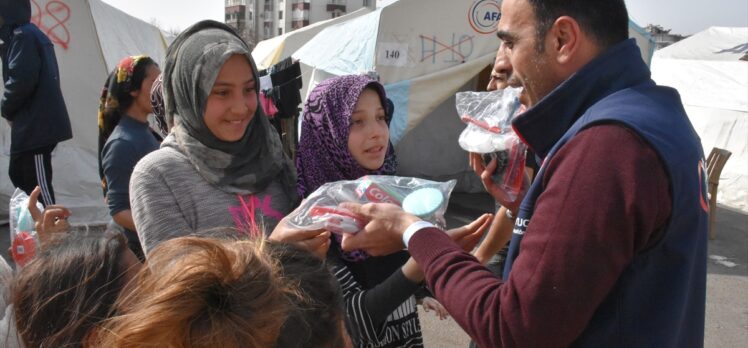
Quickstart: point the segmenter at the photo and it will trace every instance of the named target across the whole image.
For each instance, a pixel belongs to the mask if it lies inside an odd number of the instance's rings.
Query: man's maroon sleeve
[[[467,333],[482,347],[565,347],[572,343],[585,329],[597,308],[614,286],[619,276],[637,253],[657,241],[670,213],[670,198],[668,180],[661,160],[648,144],[630,130],[618,125],[597,125],[581,132],[563,147],[549,162],[542,180],[546,188],[537,201],[535,211],[521,244],[521,252],[515,261],[509,278],[504,284],[469,254],[464,252],[444,234],[435,229],[420,231],[411,238],[409,245],[410,253],[424,269],[427,281],[437,298]]]

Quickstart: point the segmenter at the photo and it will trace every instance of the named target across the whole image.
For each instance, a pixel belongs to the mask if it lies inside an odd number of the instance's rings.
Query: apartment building
[[[375,0],[225,0],[225,23],[235,28],[252,46],[260,41],[284,34],[289,31],[303,27],[313,23],[341,16],[345,14],[367,6],[373,8],[377,5]]]

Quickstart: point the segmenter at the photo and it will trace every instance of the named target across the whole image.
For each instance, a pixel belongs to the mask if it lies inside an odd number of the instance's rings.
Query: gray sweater
[[[251,220],[237,195],[221,191],[203,179],[186,156],[175,149],[166,147],[152,152],[141,159],[134,168],[130,183],[130,199],[134,222],[141,244],[146,255],[162,241],[186,235],[209,235],[218,228],[239,228]],[[247,207],[255,206],[255,219],[258,224],[264,224],[266,234],[270,233],[280,219],[290,212],[292,203],[283,190],[279,182],[273,182],[261,194],[242,196]]]

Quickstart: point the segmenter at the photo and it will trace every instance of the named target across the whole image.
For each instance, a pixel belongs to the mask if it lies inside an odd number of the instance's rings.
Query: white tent
[[[656,42],[648,32],[637,24],[633,20],[629,19],[629,37],[635,39],[638,46],[639,46],[643,60],[645,61],[647,65],[651,65],[652,58],[656,48]]]
[[[327,27],[371,12],[371,9],[365,7],[342,16],[315,23],[308,26],[288,32],[282,35],[278,36],[259,42],[253,49],[251,54],[259,70],[260,69],[265,69],[277,63],[281,60],[289,56],[301,47],[321,31]]]
[[[161,64],[165,54],[166,44],[158,28],[126,14],[100,0],[32,0],[32,21],[44,31],[54,43],[61,77],[62,90],[71,120],[74,136],[72,140],[60,143],[53,153],[53,185],[58,203],[66,205],[73,211],[72,223],[101,223],[109,220],[108,212],[103,201],[97,167],[97,126],[96,115],[100,94],[109,71],[113,70],[120,59],[126,55],[147,54]],[[7,175],[10,144],[10,130],[6,122],[0,120],[0,220],[6,219],[8,207],[7,202],[14,189]]]
[[[260,42],[254,47],[251,54],[259,70],[260,69],[266,69],[286,58],[305,44],[321,31],[329,26],[349,20],[371,12],[371,9],[364,7],[346,15],[315,23]],[[308,81],[312,75],[313,69],[302,62],[300,65],[302,78],[302,81]],[[305,82],[300,92],[302,96],[306,95],[308,86]]]
[[[303,63],[315,68],[312,78],[304,81],[305,86],[313,85],[333,75],[358,74],[373,71],[378,73],[389,97],[395,103],[395,113],[390,127],[392,140],[396,147],[399,163],[399,175],[426,177],[438,180],[458,179],[457,191],[474,191],[482,189],[478,179],[469,168],[466,153],[458,146],[457,139],[464,126],[458,119],[455,109],[454,94],[461,90],[475,90],[485,86],[477,86],[477,75],[492,64],[500,42],[495,35],[495,29],[500,16],[500,0],[440,1],[438,6],[427,0],[400,0],[369,13],[326,28],[292,55]],[[653,42],[637,25],[630,21],[630,33],[639,43],[646,61],[651,57]]]
[[[652,64],[653,79],[659,84],[676,88],[680,94],[689,117],[700,137],[706,156],[713,147],[719,147],[731,151],[732,155],[722,172],[719,187],[718,202],[743,211],[748,212],[748,60],[748,28],[734,28],[712,27],[655,53]]]

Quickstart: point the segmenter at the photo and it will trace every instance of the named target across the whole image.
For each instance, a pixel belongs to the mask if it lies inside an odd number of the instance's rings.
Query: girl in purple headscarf
[[[387,112],[386,96],[382,85],[368,77],[351,75],[332,78],[322,82],[313,89],[304,106],[301,136],[296,161],[298,175],[297,188],[300,197],[305,197],[327,182],[343,180],[353,180],[365,175],[394,175],[397,164],[393,147],[389,140],[389,123],[391,112]],[[423,274],[417,265],[405,251],[382,257],[370,257],[362,251],[343,252],[338,241],[331,243],[328,258],[343,290],[352,337],[358,347],[423,347],[414,294],[421,286]]]

